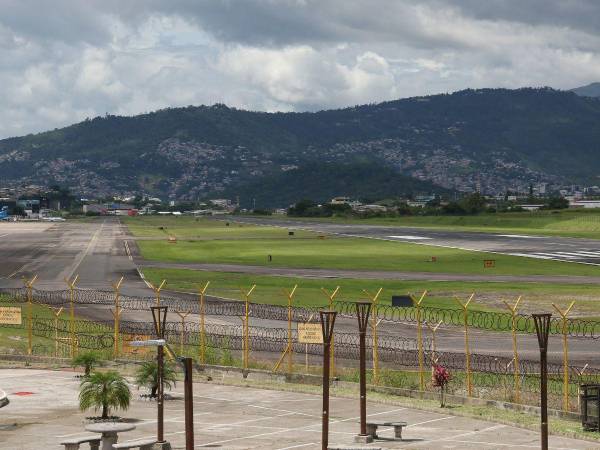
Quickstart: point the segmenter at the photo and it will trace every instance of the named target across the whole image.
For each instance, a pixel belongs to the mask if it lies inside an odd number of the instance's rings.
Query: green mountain
[[[316,200],[323,200],[333,195],[390,196],[398,193],[452,190],[480,190],[484,192],[526,191],[531,183],[545,183],[551,187],[577,183],[595,183],[600,169],[600,99],[578,96],[574,92],[525,88],[516,90],[496,89],[466,90],[450,94],[421,97],[312,113],[267,113],[238,110],[221,105],[166,109],[132,117],[108,116],[91,119],[62,129],[0,141],[0,176],[2,186],[16,186],[24,183],[66,185],[85,196],[143,193],[184,200],[237,194],[246,205],[252,196],[264,198],[265,206],[286,206],[289,202],[310,195]],[[352,178],[345,172],[333,171],[336,166],[352,172]],[[310,176],[322,170],[324,177]]]
[[[573,92],[580,96],[591,97],[600,97],[600,82],[596,82],[580,87],[572,89],[570,90]]]

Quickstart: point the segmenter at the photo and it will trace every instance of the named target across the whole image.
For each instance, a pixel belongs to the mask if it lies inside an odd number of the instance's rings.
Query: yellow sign
[[[0,324],[4,324],[21,325],[22,321],[21,312],[21,307],[0,307]]]
[[[130,345],[130,341],[144,341],[149,339],[149,335],[129,334],[122,334],[122,352],[135,355],[136,354],[146,354],[150,351],[150,347],[135,347]]]
[[[298,342],[306,344],[322,344],[323,342],[322,328],[320,323],[298,323]]]

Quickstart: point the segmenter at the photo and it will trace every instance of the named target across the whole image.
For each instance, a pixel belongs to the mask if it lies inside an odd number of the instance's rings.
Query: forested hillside
[[[239,110],[220,105],[168,109],[132,117],[107,116],[94,118],[62,129],[0,141],[0,173],[3,183],[65,184],[81,194],[145,193],[184,199],[237,193],[246,203],[250,196],[262,196],[269,205],[277,205],[292,197],[303,198],[303,189],[318,200],[331,195],[369,195],[375,188],[382,196],[411,191],[432,191],[436,188],[493,192],[527,187],[531,183],[595,183],[600,169],[600,100],[545,88],[511,90],[499,89],[467,90],[445,95],[413,98],[313,113],[264,113]],[[335,166],[349,170],[332,172]]]

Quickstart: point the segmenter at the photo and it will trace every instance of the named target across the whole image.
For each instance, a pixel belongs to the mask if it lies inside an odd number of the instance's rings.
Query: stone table
[[[94,423],[86,425],[85,428],[88,431],[102,434],[101,443],[101,450],[113,450],[112,445],[118,442],[118,433],[128,431],[134,430],[136,427],[132,424],[120,422],[102,422],[100,423]]]

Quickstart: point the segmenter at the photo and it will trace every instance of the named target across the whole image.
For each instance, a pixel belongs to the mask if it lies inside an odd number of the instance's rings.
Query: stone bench
[[[135,440],[118,443],[112,445],[113,449],[134,449],[138,448],[141,450],[152,450],[154,446],[157,442],[156,439],[139,439]]]
[[[79,450],[81,444],[88,443],[91,450],[99,450],[100,443],[101,437],[97,435],[88,436],[72,438],[62,441],[60,445],[64,445],[65,450]]]
[[[377,432],[378,427],[393,427],[395,434],[395,438],[402,440],[402,431],[403,427],[407,426],[407,422],[397,422],[375,421],[366,422],[367,434],[373,437],[373,439],[378,439]]]

